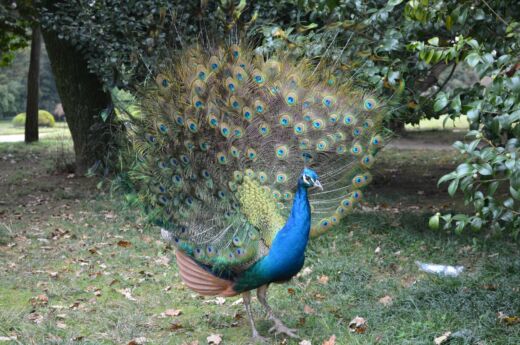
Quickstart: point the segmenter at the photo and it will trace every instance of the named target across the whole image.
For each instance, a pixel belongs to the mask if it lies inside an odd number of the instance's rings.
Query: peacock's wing
[[[297,63],[284,59],[264,59],[233,44],[228,50],[219,49],[209,53],[199,48],[191,48],[170,68],[157,76],[155,87],[145,90],[141,99],[143,117],[132,126],[134,145],[139,158],[131,176],[142,185],[140,198],[153,220],[169,231],[179,247],[202,262],[217,268],[243,267],[266,253],[275,235],[283,226],[290,210],[298,178],[304,166],[312,166],[321,177],[325,190],[311,195],[314,233],[325,230],[345,215],[361,194],[357,189],[371,180],[366,170],[372,163],[372,153],[381,143],[381,137],[374,134],[380,122],[375,101],[356,91],[348,85],[335,85],[333,78],[322,81],[323,73],[315,71],[307,61]]]

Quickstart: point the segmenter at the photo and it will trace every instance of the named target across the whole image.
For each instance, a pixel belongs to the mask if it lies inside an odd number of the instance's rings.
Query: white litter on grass
[[[440,276],[451,277],[456,277],[460,275],[464,270],[464,266],[456,266],[444,265],[428,263],[424,263],[419,261],[415,261],[420,270],[427,273],[436,274]]]

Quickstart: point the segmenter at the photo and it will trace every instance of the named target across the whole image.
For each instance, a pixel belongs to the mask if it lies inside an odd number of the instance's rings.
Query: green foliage
[[[41,7],[41,22],[44,29],[56,31],[60,39],[67,40],[84,53],[91,71],[99,76],[107,87],[111,88],[116,86],[127,88],[153,77],[154,70],[162,68],[165,57],[171,55],[172,50],[184,47],[195,42],[205,35],[211,34],[211,40],[223,40],[230,28],[227,24],[238,23],[246,2],[224,1],[220,2],[210,1],[202,2],[196,1],[174,2],[163,0],[156,1],[150,0],[133,1],[132,5],[122,6],[120,1],[108,0],[101,2],[93,2],[89,0],[81,0],[76,2],[63,1],[57,4]]]
[[[55,125],[55,121],[53,115],[47,111],[43,110],[39,110],[38,113],[38,125],[44,127],[54,127]],[[15,126],[24,126],[25,124],[26,118],[26,114],[25,112],[17,115],[12,119],[12,124]]]
[[[16,1],[15,0],[2,2],[0,5],[0,67],[8,65],[14,58],[14,52],[27,46],[30,39],[30,29],[32,18],[32,6],[31,1]]]
[[[453,215],[449,214],[443,215],[437,214],[430,218],[430,227],[438,229],[441,219],[444,223],[444,229],[450,229],[453,225],[455,232],[460,233],[467,227],[477,232],[483,228],[488,228],[494,232],[510,231],[515,238],[520,232],[520,150],[517,138],[510,138],[504,146],[495,145],[491,140],[482,137],[482,133],[478,131],[471,131],[468,135],[476,138],[469,143],[457,142],[453,145],[465,158],[465,162],[459,165],[456,170],[444,176],[439,180],[439,184],[449,181],[448,192],[452,197],[458,189],[463,192],[466,205],[471,205],[475,211],[473,215],[459,214]]]
[[[474,208],[474,215],[434,215],[429,224],[434,228],[438,227],[440,220],[444,221],[444,228],[448,229],[453,226],[456,232],[462,232],[466,227],[477,231],[484,227],[495,232],[510,231],[516,237],[520,230],[520,212],[519,202],[520,164],[518,164],[520,129],[520,60],[520,9],[498,1],[483,2],[483,7],[475,9],[473,4],[444,1],[426,1],[419,3],[415,2],[408,15],[422,18],[427,13],[426,20],[445,24],[448,34],[431,37],[427,40],[411,42],[407,48],[419,54],[419,59],[426,63],[463,64],[477,72],[480,81],[468,87],[459,87],[435,93],[434,112],[455,117],[466,114],[474,131],[469,134],[477,139],[467,144],[458,142],[454,145],[466,157],[466,161],[451,173],[441,178],[440,183],[450,181],[448,191],[451,196],[458,190],[463,191],[466,203]],[[429,6],[436,3],[443,3],[443,6]]]

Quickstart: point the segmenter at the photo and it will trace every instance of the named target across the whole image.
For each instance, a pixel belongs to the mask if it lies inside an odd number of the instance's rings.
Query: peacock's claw
[[[269,330],[270,334],[274,333],[274,335],[284,334],[292,338],[299,338],[299,336],[294,332],[298,331],[295,329],[291,329],[285,326],[280,320],[276,319],[274,320],[274,324]]]
[[[251,343],[254,344],[266,344],[268,343],[268,339],[262,336],[257,333],[251,337]]]

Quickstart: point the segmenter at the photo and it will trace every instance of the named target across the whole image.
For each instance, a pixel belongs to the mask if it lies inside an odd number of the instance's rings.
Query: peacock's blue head
[[[319,182],[317,173],[313,170],[309,168],[304,168],[299,180],[299,184],[300,184],[307,188],[315,187],[319,188],[323,191],[323,188],[320,182]]]

